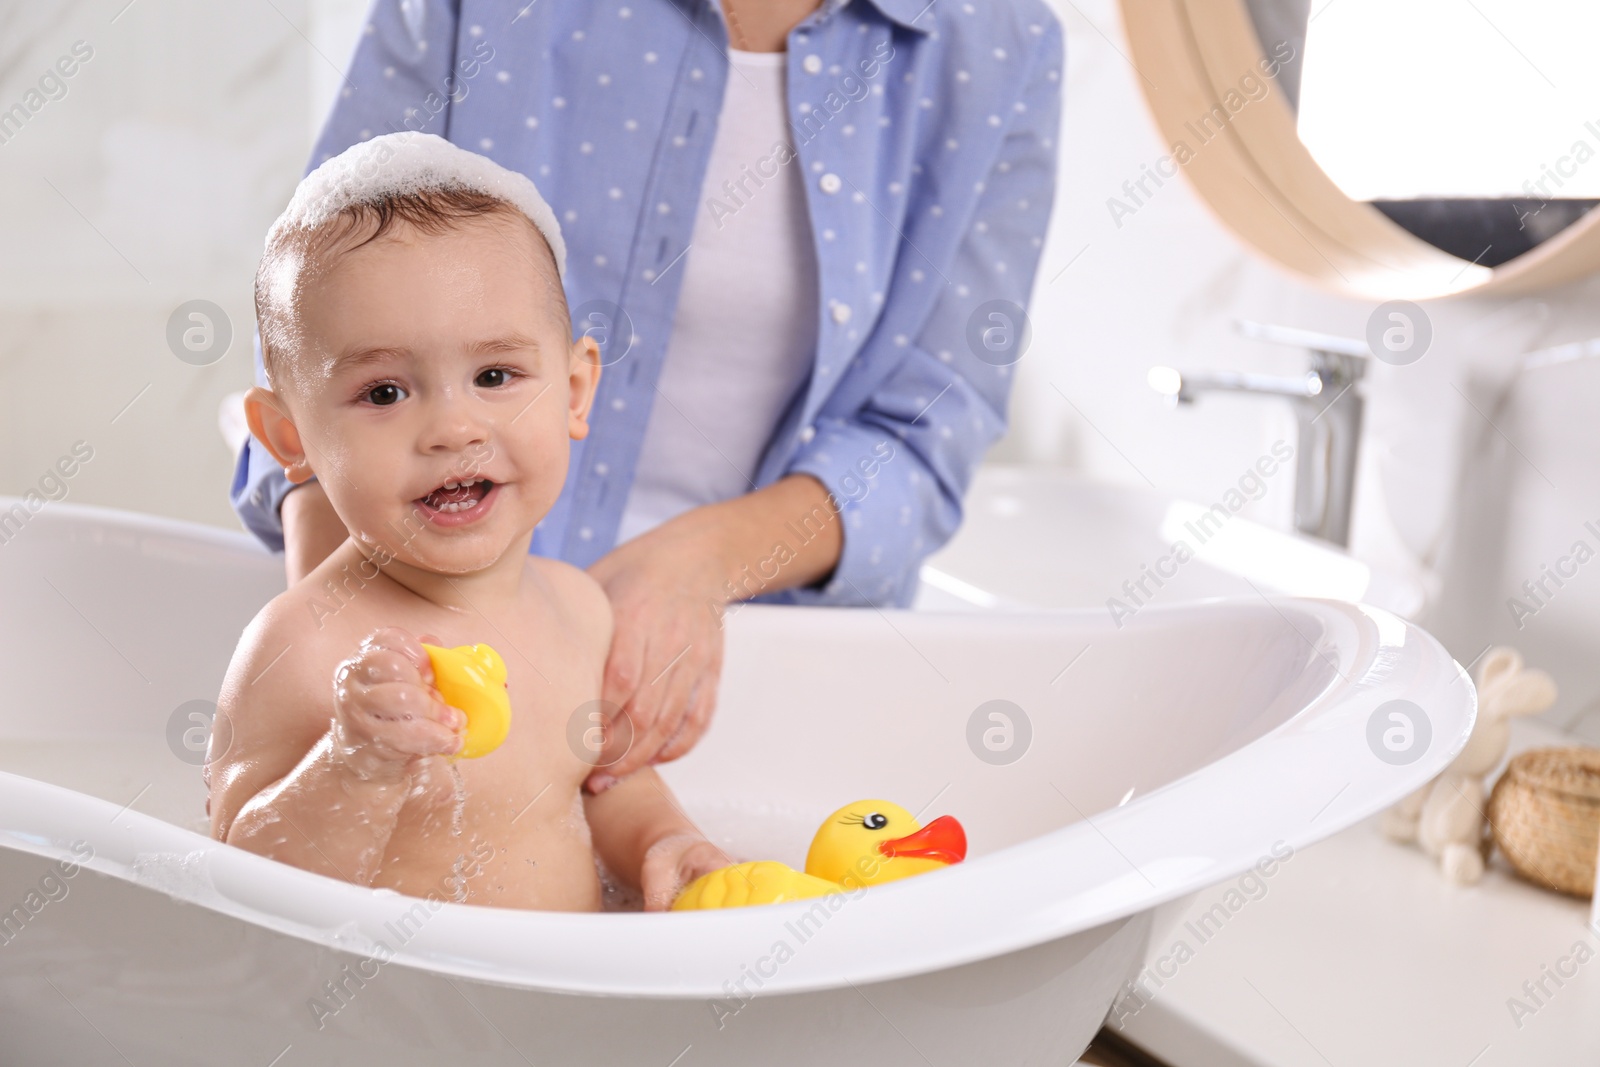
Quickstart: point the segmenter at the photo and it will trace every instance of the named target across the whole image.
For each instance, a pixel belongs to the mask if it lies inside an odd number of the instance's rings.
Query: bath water
[[[209,821],[205,812],[206,791],[199,767],[175,756],[161,737],[105,734],[73,738],[0,739],[0,770],[56,784],[209,836]],[[710,796],[691,788],[679,791],[684,808],[710,838],[735,860],[776,859],[801,869],[811,838],[826,810],[779,804],[755,804]],[[608,911],[640,910],[643,901],[638,892],[620,884],[596,862],[602,879],[603,908]],[[190,863],[182,856],[151,857],[148,867],[152,881],[171,875],[189,883]],[[462,837],[465,793],[458,768],[452,764],[456,797],[450,825],[453,836]],[[466,858],[457,862],[457,875]]]

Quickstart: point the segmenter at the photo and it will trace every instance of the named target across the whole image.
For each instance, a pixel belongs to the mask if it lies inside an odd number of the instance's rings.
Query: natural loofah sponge
[[[1590,897],[1595,891],[1597,848],[1600,844],[1600,748],[1551,748],[1524,752],[1513,759],[1491,793],[1487,812],[1496,843],[1513,867],[1530,881],[1577,897]]]

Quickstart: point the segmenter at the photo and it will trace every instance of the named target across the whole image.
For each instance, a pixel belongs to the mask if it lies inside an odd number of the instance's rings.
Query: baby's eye
[[[366,394],[367,401],[377,406],[389,406],[404,398],[406,394],[402,388],[392,383],[382,383],[371,388]]]
[[[480,372],[475,380],[476,385],[483,388],[496,388],[506,385],[511,379],[512,373],[508,368],[497,367],[486,369]]]

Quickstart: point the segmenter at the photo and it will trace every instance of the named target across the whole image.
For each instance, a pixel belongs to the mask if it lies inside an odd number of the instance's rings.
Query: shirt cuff
[[[818,479],[842,508],[835,520],[844,522],[841,555],[833,574],[818,585],[785,590],[760,599],[770,602],[801,605],[909,607],[917,592],[921,561],[936,543],[928,538],[926,524],[934,509],[948,507],[934,480],[911,451],[890,432],[877,427],[824,418],[815,424],[816,434],[793,458],[786,473],[808,474]],[[790,523],[791,532],[802,524]]]
[[[230,493],[231,503],[244,526],[271,551],[280,552],[285,548],[280,510],[283,499],[295,487],[284,475],[281,467],[274,463],[269,453],[252,438],[248,438],[240,453]]]

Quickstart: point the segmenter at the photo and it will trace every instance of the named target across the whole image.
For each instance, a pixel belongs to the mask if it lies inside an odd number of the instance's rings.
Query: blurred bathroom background
[[[48,85],[44,104],[0,135],[0,494],[23,494],[81,440],[94,455],[69,482],[68,499],[239,529],[226,498],[234,460],[217,429],[219,401],[250,383],[251,281],[263,234],[292,191],[362,24],[367,0],[59,0],[49,5],[0,2],[0,114],[27,96],[63,55],[77,55],[75,74]],[[1294,441],[1295,421],[1284,403],[1223,395],[1174,411],[1146,383],[1150,367],[1219,368],[1291,376],[1305,369],[1306,352],[1241,337],[1240,318],[1362,339],[1378,300],[1331,295],[1265,261],[1228,230],[1185,182],[1169,180],[1128,215],[1107,205],[1168,149],[1143,99],[1114,0],[1054,0],[1069,39],[1059,194],[1032,307],[1033,345],[1019,365],[1010,435],[991,454],[991,463],[1052,466],[1091,480],[1151,487],[1196,502],[1213,503],[1277,440]],[[1551,718],[1595,742],[1600,724],[1600,560],[1583,564],[1530,616],[1516,618],[1507,603],[1580,541],[1600,549],[1600,473],[1600,359],[1579,358],[1523,367],[1523,354],[1600,335],[1600,280],[1544,291],[1426,301],[1434,339],[1424,359],[1405,367],[1374,362],[1361,388],[1368,399],[1350,549],[1359,560],[1413,578],[1429,596],[1419,616],[1467,664],[1491,642],[1514,643],[1564,685]],[[1387,202],[1425,194],[1510,196],[1580,135],[1600,146],[1600,105],[1595,133],[1530,127],[1540,110],[1475,96],[1470,76],[1419,72],[1414,102],[1360,95],[1361,74],[1331,61],[1295,69],[1276,89],[1301,94],[1301,136],[1350,195]],[[200,298],[222,307],[234,340],[224,359],[199,367],[176,359],[167,342],[167,319],[179,304]],[[1305,6],[1257,0],[1257,30],[1305,50]],[[1276,478],[1244,514],[1280,530],[1292,527],[1292,478]],[[1530,93],[1568,62],[1557,39],[1521,41]],[[1382,172],[1386,144],[1429,143],[1432,173]],[[1386,9],[1363,0],[1342,0],[1349,10],[1328,20],[1359,41],[1360,13]],[[1375,111],[1357,124],[1323,121],[1332,96]],[[1600,197],[1599,161],[1561,195]],[[1404,65],[1418,57],[1399,34],[1382,60]],[[1430,188],[1440,174],[1467,175],[1463,189]],[[1451,48],[1503,47],[1487,36]]]

